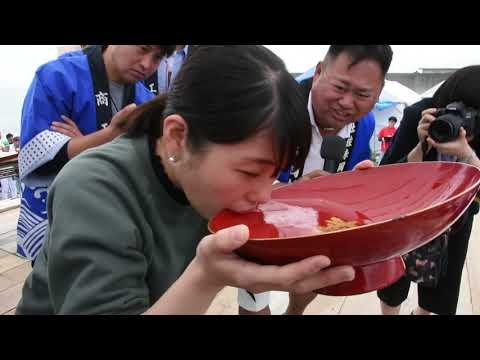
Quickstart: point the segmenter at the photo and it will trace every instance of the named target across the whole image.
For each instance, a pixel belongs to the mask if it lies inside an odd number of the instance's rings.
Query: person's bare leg
[[[392,307],[388,305],[382,301],[380,301],[381,305],[381,309],[382,315],[398,315],[400,314],[401,306],[402,305],[400,305],[396,307]]]
[[[289,304],[285,315],[302,315],[309,304],[316,298],[317,294],[312,292],[309,293],[300,295],[300,294],[289,293]]]
[[[239,315],[271,315],[271,311],[269,306],[257,312],[253,312],[245,309],[239,306],[238,311]]]
[[[418,306],[414,312],[413,311],[413,315],[421,315],[419,316],[431,315],[431,312],[428,311],[419,306]]]

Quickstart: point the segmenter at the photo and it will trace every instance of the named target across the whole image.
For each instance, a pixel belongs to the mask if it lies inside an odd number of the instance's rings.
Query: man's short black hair
[[[14,135],[12,133],[8,133],[6,136],[7,140],[9,138],[13,138]]]
[[[384,77],[387,73],[391,64],[393,56],[393,52],[390,45],[331,45],[326,56],[326,60],[334,60],[341,54],[345,52],[352,58],[352,62],[349,67],[351,67],[365,60],[372,60],[378,63],[382,70]]]
[[[176,46],[177,45],[151,45],[157,47],[160,49],[163,56],[168,58],[169,57],[174,53]],[[108,46],[109,45],[102,45],[102,52],[105,51]],[[81,45],[83,50],[89,46],[93,46],[91,45]]]
[[[161,49],[162,53],[165,57],[169,57],[174,53],[176,45],[153,45],[158,47]]]
[[[390,122],[391,121],[395,123],[398,121],[396,117],[394,116],[390,116],[392,117],[389,117],[388,121]]]

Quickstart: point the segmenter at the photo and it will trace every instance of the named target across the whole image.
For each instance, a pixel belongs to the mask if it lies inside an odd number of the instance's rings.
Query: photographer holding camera
[[[470,144],[478,134],[479,127],[477,123],[479,118],[479,112],[473,108],[468,108],[461,102],[455,102],[450,104],[444,109],[428,109],[422,112],[422,118],[418,126],[418,136],[420,141],[416,147],[412,150],[408,156],[408,162],[422,161],[425,147],[429,152],[433,147],[440,156],[437,160],[453,160],[444,158],[448,156],[456,157],[455,161],[466,163],[472,165],[479,166],[476,154]]]
[[[436,161],[453,161],[466,163],[480,168],[480,161],[477,154],[480,154],[480,66],[471,66],[459,70],[452,74],[436,92],[433,97],[425,99],[405,109],[403,119],[390,147],[380,165],[407,162]],[[424,246],[404,256],[407,269],[405,276],[395,283],[377,293],[381,301],[382,314],[387,315],[398,315],[402,304],[407,298],[411,281],[418,282],[418,308],[411,314],[420,315],[427,315],[432,313],[444,315],[454,315],[456,312],[463,268],[465,262],[474,216],[479,210],[478,195],[475,201],[464,214],[448,231]]]

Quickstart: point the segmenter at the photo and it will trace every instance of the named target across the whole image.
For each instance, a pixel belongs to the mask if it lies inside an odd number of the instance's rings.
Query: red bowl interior
[[[346,265],[361,266],[382,262],[404,254],[428,242],[445,230],[459,218],[473,200],[480,187],[480,170],[475,167],[459,163],[434,162],[389,165],[365,170],[342,173],[315,179],[311,181],[294,183],[273,191],[272,200],[293,206],[312,208],[318,212],[318,221],[320,225],[327,219],[333,216],[346,220],[357,220],[361,225],[356,227],[322,234],[293,233],[289,236],[280,234],[277,228],[265,222],[261,212],[241,214],[226,210],[222,211],[209,222],[209,229],[213,232],[235,225],[244,224],[248,226],[250,231],[250,240],[238,251],[239,255],[262,264],[284,265],[314,255],[325,255],[331,258],[333,265]]]

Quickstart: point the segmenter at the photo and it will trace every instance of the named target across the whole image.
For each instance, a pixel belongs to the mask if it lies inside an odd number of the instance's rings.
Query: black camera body
[[[480,112],[476,109],[467,107],[461,102],[455,102],[448,105],[446,108],[437,110],[436,119],[431,124],[428,131],[430,137],[435,141],[439,143],[444,143],[452,141],[458,138],[461,126],[466,130],[467,136],[476,135],[480,129]]]

